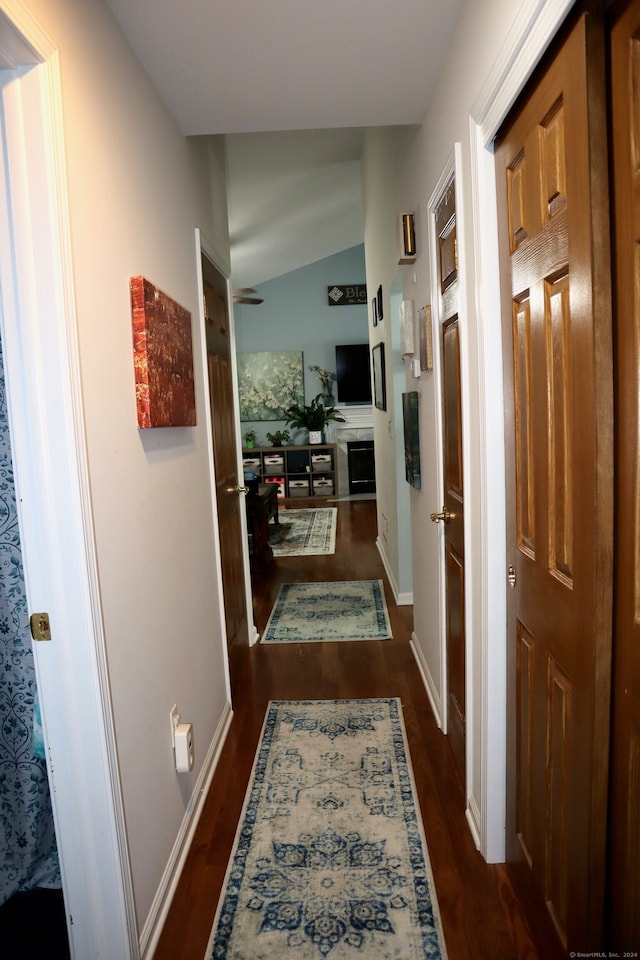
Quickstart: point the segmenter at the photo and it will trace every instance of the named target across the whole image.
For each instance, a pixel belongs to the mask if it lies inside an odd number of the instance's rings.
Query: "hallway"
[[[236,649],[230,658],[234,689],[234,718],[154,960],[199,960],[203,958],[239,817],[267,704],[270,699],[308,699],[398,696],[401,701],[446,941],[449,960],[517,960],[554,957],[551,945],[534,942],[503,866],[487,866],[474,847],[464,816],[463,794],[448,743],[435,724],[430,705],[410,647],[412,607],[397,607],[385,582],[394,640],[351,643],[312,643]],[[376,501],[338,501],[338,524],[335,555],[277,559],[269,575],[254,581],[254,609],[257,629],[263,631],[281,582],[298,581],[385,578],[376,544]]]

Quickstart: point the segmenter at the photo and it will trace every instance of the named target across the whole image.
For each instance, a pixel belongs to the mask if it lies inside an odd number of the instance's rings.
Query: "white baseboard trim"
[[[379,553],[393,593],[395,601],[397,605],[413,605],[413,593],[400,593],[397,582],[394,576],[382,543],[378,536],[376,539],[376,545]]]
[[[397,604],[398,588],[390,566],[382,543],[379,536],[376,539],[376,546],[383,563],[384,568],[386,573],[395,599]]]
[[[481,848],[481,821],[480,812],[473,796],[468,798],[467,805],[465,812],[465,816],[476,847],[479,851]]]
[[[140,937],[140,955],[143,960],[151,960],[154,953],[176,889],[198,822],[233,716],[231,705],[226,703],[191,797],[190,805],[187,809],[169,859]]]
[[[433,713],[439,729],[443,730],[441,706],[441,701],[439,696],[426,660],[418,643],[415,632],[412,632],[410,645],[425,687],[432,709]]]
[[[428,696],[437,725],[442,731],[441,703],[428,666],[417,640],[416,633],[412,632],[410,644]],[[467,805],[465,811],[465,818],[469,827],[476,849],[481,850],[481,819],[480,812],[473,796],[469,796],[467,800]]]

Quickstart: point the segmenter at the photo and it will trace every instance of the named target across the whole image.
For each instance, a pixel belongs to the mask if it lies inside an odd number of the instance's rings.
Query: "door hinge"
[[[33,613],[30,618],[30,624],[31,634],[34,641],[50,641],[51,637],[50,622],[48,612]]]

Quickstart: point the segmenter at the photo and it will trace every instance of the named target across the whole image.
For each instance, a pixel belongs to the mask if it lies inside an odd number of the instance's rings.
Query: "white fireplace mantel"
[[[349,493],[348,463],[347,456],[347,443],[351,441],[373,439],[373,413],[371,405],[358,405],[356,406],[340,406],[336,407],[337,412],[343,417],[345,422],[330,422],[325,432],[327,442],[335,443],[337,448],[339,485],[338,495],[346,497]]]
[[[373,429],[373,414],[371,405],[357,405],[355,406],[337,406],[336,410],[345,419],[345,423],[335,422],[331,423],[332,429],[341,430],[368,428]]]

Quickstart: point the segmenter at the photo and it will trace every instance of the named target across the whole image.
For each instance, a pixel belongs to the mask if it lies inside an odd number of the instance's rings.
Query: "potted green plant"
[[[256,438],[256,433],[254,429],[247,431],[244,435],[244,439],[246,448],[250,449],[254,447],[255,442]]]
[[[282,431],[278,430],[273,433],[267,433],[266,436],[270,443],[274,446],[281,446],[289,442],[290,437],[289,430]]]
[[[287,424],[295,429],[306,429],[309,433],[309,443],[321,443],[325,426],[330,422],[345,422],[343,418],[333,406],[325,406],[322,401],[322,394],[318,394],[309,404],[294,403],[286,411]]]

